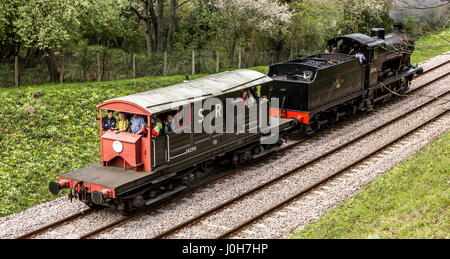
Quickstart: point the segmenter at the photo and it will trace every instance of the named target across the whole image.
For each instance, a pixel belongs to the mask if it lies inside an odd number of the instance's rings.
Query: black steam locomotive
[[[262,89],[262,94],[270,98],[276,97],[280,99],[280,109],[271,109],[271,115],[279,117],[292,119],[305,132],[312,132],[327,127],[340,120],[361,110],[371,110],[374,105],[390,99],[397,93],[401,94],[406,92],[414,75],[422,73],[423,69],[419,67],[413,67],[410,62],[410,57],[414,50],[414,42],[407,33],[402,32],[402,24],[395,24],[393,33],[385,35],[385,30],[381,28],[373,28],[370,36],[358,33],[338,37],[328,41],[327,53],[318,54],[270,65],[268,76],[274,81]]]

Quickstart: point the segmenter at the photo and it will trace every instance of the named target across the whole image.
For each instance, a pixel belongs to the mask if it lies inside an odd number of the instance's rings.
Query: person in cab
[[[124,113],[122,112],[120,112],[119,115],[119,123],[118,121],[115,129],[115,133],[123,132],[127,132],[129,127],[129,122],[126,118]]]
[[[113,130],[116,126],[116,120],[114,117],[114,111],[110,110],[107,112],[107,116],[103,117],[102,120],[102,125],[103,131]]]
[[[142,133],[145,126],[145,121],[142,117],[137,114],[133,114],[133,116],[130,121],[131,125],[130,128],[130,132],[134,134],[140,134]]]
[[[150,124],[152,138],[156,138],[160,133],[162,129],[162,124],[160,120],[159,121],[152,116],[151,119],[151,126]]]

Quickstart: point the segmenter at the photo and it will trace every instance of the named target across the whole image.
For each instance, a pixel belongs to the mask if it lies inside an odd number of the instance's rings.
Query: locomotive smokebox
[[[385,39],[385,29],[383,28],[372,28],[371,33],[371,37],[381,39]]]

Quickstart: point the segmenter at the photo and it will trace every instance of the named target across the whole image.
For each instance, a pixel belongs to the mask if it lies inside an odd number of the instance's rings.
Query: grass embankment
[[[415,39],[415,50],[411,58],[411,62],[414,66],[417,63],[427,60],[442,53],[450,51],[450,27],[447,27],[439,32],[433,33],[428,34],[420,36]]]
[[[156,88],[175,84],[183,81],[184,75],[164,77],[156,77],[108,82],[57,84],[49,84],[17,88],[13,87],[0,88],[0,217],[23,210],[36,204],[56,198],[48,192],[48,182],[55,179],[60,174],[81,168],[100,160],[99,134],[98,129],[99,123],[95,118],[99,116],[96,105],[106,100]],[[267,72],[267,67],[259,67],[253,69]],[[202,77],[207,75],[194,75],[191,79]]]
[[[450,179],[450,133],[446,133],[443,137],[399,165],[364,188],[357,194],[321,218],[316,222],[306,227],[293,237],[295,238],[449,238],[450,220],[450,213],[449,209],[450,197],[449,183]]]
[[[49,84],[15,88],[11,87],[0,88],[0,216],[6,215],[17,212],[42,202],[56,198],[47,189],[48,182],[65,172],[78,169],[95,162],[99,160],[99,149],[98,123],[95,119],[98,112],[95,105],[105,100],[174,84],[182,81],[185,76],[156,77],[104,82],[85,83]],[[426,50],[418,49],[413,56],[413,60],[427,59],[442,52],[450,50],[446,48],[434,49],[431,54]],[[415,41],[418,46],[433,44],[440,45],[444,44],[441,37],[431,36],[425,36]],[[266,74],[268,67],[252,68]],[[442,32],[444,37],[448,38],[449,28]],[[194,79],[205,75],[190,76]]]

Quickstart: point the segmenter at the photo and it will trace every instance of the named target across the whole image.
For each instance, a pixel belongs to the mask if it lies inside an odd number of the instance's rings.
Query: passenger
[[[356,54],[357,46],[355,43],[353,46],[353,49],[352,47],[348,54],[351,55],[353,55],[355,52]]]
[[[125,113],[121,112],[119,114],[119,121],[116,126],[115,128],[115,132],[117,133],[122,132],[127,132],[129,127],[129,122],[125,117]]]
[[[248,90],[247,91],[247,95],[246,93],[247,98],[246,100],[248,107],[249,107],[255,104],[256,102],[256,101],[252,94],[250,89]]]
[[[241,94],[241,99],[240,97],[241,101],[242,99],[243,105],[246,109],[248,107],[247,100],[248,99],[247,95],[247,91],[243,91]]]
[[[173,116],[169,114],[166,119],[163,123],[163,134],[167,134],[172,131],[172,124]]]
[[[268,100],[268,99],[265,95],[261,97],[260,104],[262,104],[269,101]]]
[[[145,120],[140,116],[137,114],[133,114],[133,116],[130,121],[131,125],[130,129],[131,133],[136,134],[141,134],[145,124]]]
[[[147,137],[148,133],[148,125],[149,124],[145,123],[143,129],[142,128],[142,133],[141,133],[143,137]]]
[[[151,134],[153,138],[155,138],[160,134],[162,127],[162,123],[160,121],[158,122],[159,119],[155,119],[152,115],[151,120]]]
[[[255,98],[256,102],[256,103],[260,103],[259,102],[258,90],[256,86],[253,86],[250,90],[251,93],[254,98]]]
[[[110,110],[107,112],[107,116],[103,117],[102,120],[102,125],[103,131],[113,130],[116,126],[116,120],[114,117],[114,111]]]

